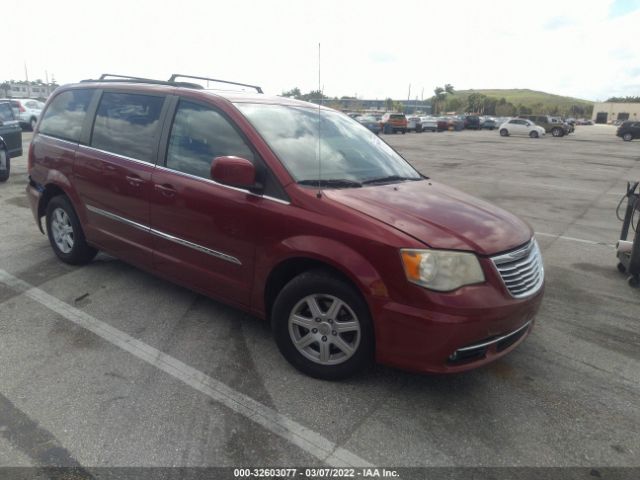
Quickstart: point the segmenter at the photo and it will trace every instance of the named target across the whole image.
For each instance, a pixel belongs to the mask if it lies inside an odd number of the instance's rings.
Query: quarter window
[[[91,145],[96,148],[150,163],[154,163],[153,155],[159,131],[159,120],[164,98],[156,96],[122,93],[103,93],[98,109],[93,130]]]
[[[209,179],[211,166],[214,158],[221,156],[239,156],[254,162],[254,155],[252,151],[235,129],[224,116],[212,108],[181,100],[176,113],[171,131],[168,147],[166,164],[168,168],[200,177]]]
[[[62,93],[56,96],[47,109],[44,115],[39,129],[41,133],[68,140],[77,142],[80,138],[81,133],[88,106],[91,100],[93,94],[93,90],[79,89],[74,89]]]

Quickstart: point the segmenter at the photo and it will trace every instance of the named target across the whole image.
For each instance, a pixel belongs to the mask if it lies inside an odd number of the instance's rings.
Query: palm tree
[[[448,94],[454,94],[454,87],[450,84],[445,84],[444,89],[444,91]]]
[[[446,96],[445,88],[444,90],[442,87],[436,87],[434,90],[434,94],[433,101],[435,108],[435,113],[439,113],[439,108],[440,104],[444,99]]]

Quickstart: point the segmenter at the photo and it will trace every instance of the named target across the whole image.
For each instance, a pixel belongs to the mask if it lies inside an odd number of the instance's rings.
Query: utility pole
[[[28,74],[26,62],[24,64],[25,71],[25,75],[27,86],[27,98],[30,98],[31,96],[29,80],[28,78]]]

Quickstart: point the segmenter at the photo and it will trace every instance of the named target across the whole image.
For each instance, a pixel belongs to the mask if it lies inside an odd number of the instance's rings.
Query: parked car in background
[[[9,99],[1,99],[10,101],[16,117],[23,129],[30,130],[34,129],[40,117],[44,104],[44,103],[34,99],[16,98]]]
[[[495,119],[490,117],[485,117],[482,121],[480,125],[481,129],[493,130],[498,127],[498,125]]]
[[[464,116],[463,120],[464,128],[467,129],[478,130],[481,128],[479,116],[475,115],[466,115],[468,116]]]
[[[22,155],[22,130],[12,108],[10,101],[4,100],[0,100],[0,182],[4,182],[9,178],[11,159]]]
[[[377,362],[422,372],[453,373],[483,366],[513,351],[531,333],[544,293],[544,269],[540,250],[530,225],[505,210],[423,176],[382,140],[341,113],[310,103],[260,93],[203,90],[199,85],[173,81],[134,79],[125,81],[102,79],[59,87],[49,99],[29,149],[27,194],[36,225],[47,234],[53,252],[63,263],[88,264],[100,250],[169,280],[224,302],[269,322],[279,350],[294,367],[311,376],[327,379],[345,378]],[[322,171],[318,172],[318,149],[322,149]]]
[[[381,127],[379,122],[375,117],[371,116],[360,116],[355,119],[367,128],[374,133],[378,135],[381,130]]]
[[[437,120],[437,131],[448,131],[450,125],[448,117],[438,117]]]
[[[532,138],[537,138],[545,135],[545,129],[542,127],[535,124],[531,121],[523,118],[513,118],[500,126],[499,132],[501,136],[520,135],[526,135]]]
[[[408,116],[407,119],[407,131],[412,131],[418,133],[422,132],[424,130],[423,129],[420,117],[416,116]]]
[[[404,135],[407,131],[408,126],[407,117],[402,113],[385,113],[382,117],[380,122],[383,133],[393,133],[400,132]]]
[[[617,130],[616,135],[621,138],[625,141],[630,141],[634,139],[640,138],[640,121],[626,121],[621,124]]]
[[[423,131],[429,130],[433,132],[437,131],[437,119],[433,117],[427,116],[422,116],[424,117],[420,117]]]
[[[551,133],[555,137],[561,137],[569,134],[571,130],[568,124],[564,123],[560,120],[547,115],[519,115],[518,118],[527,119],[544,129],[546,133]]]

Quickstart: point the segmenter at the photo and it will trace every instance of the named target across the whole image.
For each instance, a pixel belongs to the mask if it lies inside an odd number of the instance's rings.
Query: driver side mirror
[[[256,181],[256,169],[252,162],[244,158],[235,156],[223,156],[214,158],[210,172],[211,179],[222,184],[234,187],[252,190],[261,187]]]

